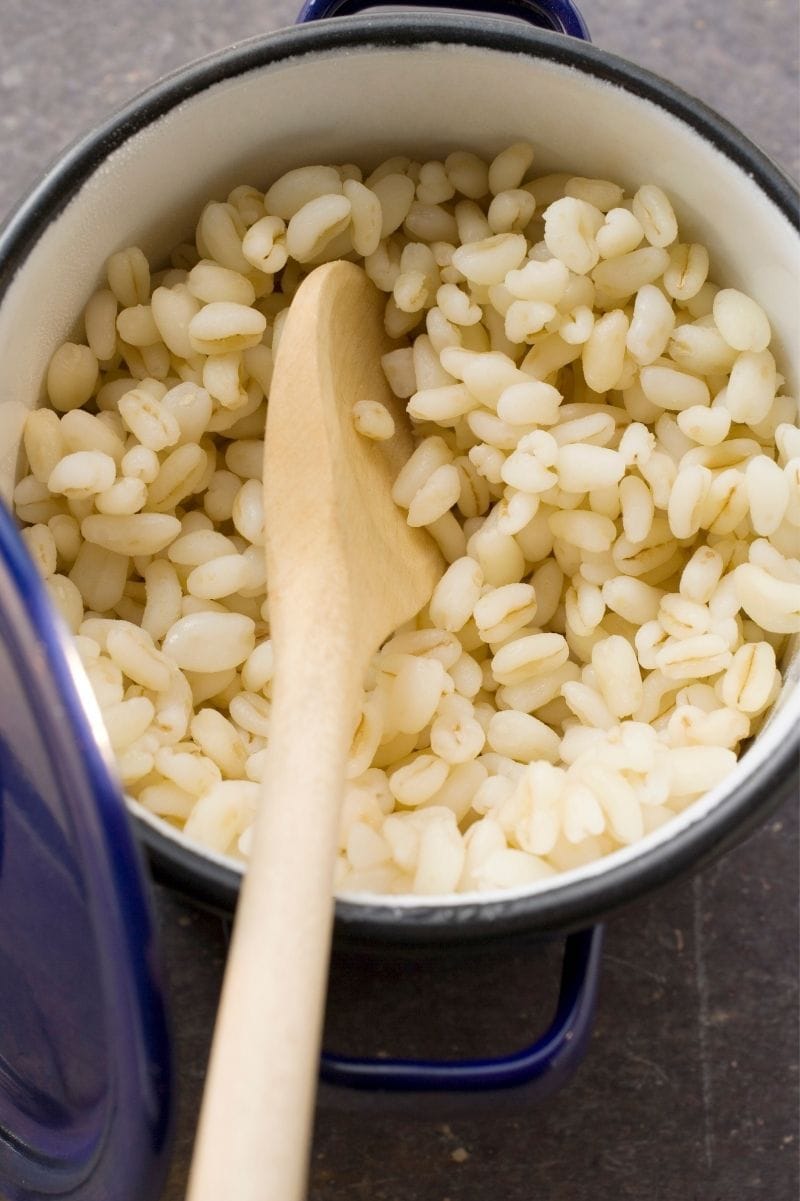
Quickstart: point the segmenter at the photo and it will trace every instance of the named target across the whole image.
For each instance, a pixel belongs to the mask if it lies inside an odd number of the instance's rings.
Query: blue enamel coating
[[[427,1093],[438,1092],[500,1090],[527,1084],[526,1095],[539,1099],[551,1095],[564,1085],[584,1056],[590,1038],[600,974],[604,926],[598,926],[571,935],[566,938],[559,996],[555,1015],[548,1029],[535,1043],[521,1051],[498,1058],[464,1061],[437,1061],[343,1057],[324,1052],[321,1063],[321,1077],[326,1083],[361,1089]]]
[[[157,964],[154,929],[140,860],[100,728],[94,728],[68,633],[55,618],[47,593],[6,509],[0,503],[0,1195],[7,1201],[68,1197],[73,1201],[138,1201],[160,1195],[170,1142],[171,1065],[165,1007]]]
[[[443,9],[454,9],[492,16],[517,17],[538,27],[590,42],[590,35],[582,14],[570,0],[429,0],[418,7],[430,10]],[[353,15],[366,9],[386,6],[397,7],[396,0],[306,0],[297,18],[298,24],[336,16]]]

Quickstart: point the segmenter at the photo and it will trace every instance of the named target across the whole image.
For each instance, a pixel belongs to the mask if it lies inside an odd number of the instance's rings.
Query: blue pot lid
[[[0,504],[0,1195],[6,1201],[29,1201],[70,1197],[70,1201],[149,1201],[160,1195],[170,1143],[171,1073],[166,1013],[145,876],[115,775],[100,715],[66,630],[54,614],[48,595],[6,509]]]

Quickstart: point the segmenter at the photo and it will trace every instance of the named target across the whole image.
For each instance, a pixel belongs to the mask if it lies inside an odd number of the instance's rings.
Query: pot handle
[[[448,8],[491,15],[520,18],[538,27],[587,41],[591,40],[584,18],[572,0],[427,0],[421,7],[433,9]],[[305,0],[297,19],[297,24],[340,15],[352,15],[366,9],[387,5],[397,8],[396,0]]]
[[[322,1053],[320,1078],[327,1083],[355,1089],[411,1093],[454,1092],[477,1092],[510,1088],[524,1084],[532,1086],[528,1092],[541,1097],[551,1095],[566,1083],[583,1058],[591,1032],[600,973],[604,926],[597,926],[569,935],[565,942],[559,997],[554,1018],[545,1033],[531,1045],[522,1050],[499,1058],[462,1061],[437,1061],[346,1057]]]

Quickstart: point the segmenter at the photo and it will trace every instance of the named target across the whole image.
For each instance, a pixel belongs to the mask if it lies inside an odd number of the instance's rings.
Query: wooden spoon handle
[[[312,635],[275,638],[277,659],[267,767],[251,857],[237,909],[190,1178],[188,1201],[303,1201],[305,1191],[333,915],[332,884],[346,758],[353,731],[363,673],[361,660],[336,630],[330,639],[316,627]]]

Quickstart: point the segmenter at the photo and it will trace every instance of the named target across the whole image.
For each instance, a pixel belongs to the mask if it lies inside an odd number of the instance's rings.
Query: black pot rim
[[[450,14],[343,17],[283,30],[242,43],[176,71],[155,84],[62,154],[0,231],[0,301],[44,229],[78,193],[100,163],[127,140],[183,102],[224,80],[303,55],[368,47],[399,48],[436,43],[468,45],[558,63],[612,84],[671,113],[717,148],[755,182],[790,222],[800,229],[797,191],[783,172],[727,120],[668,81],[593,45],[507,20]],[[336,901],[337,936],[348,940],[405,943],[474,941],[523,932],[544,934],[588,924],[726,850],[764,820],[796,784],[800,724],[769,761],[762,762],[730,797],[700,820],[659,845],[587,879],[569,882],[530,896],[473,903],[420,905],[410,908]],[[156,876],[201,903],[228,912],[234,908],[241,878],[238,872],[198,854],[143,821],[136,821],[138,836],[148,852]]]

